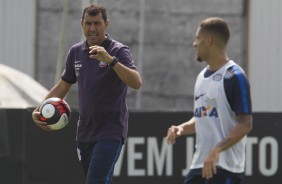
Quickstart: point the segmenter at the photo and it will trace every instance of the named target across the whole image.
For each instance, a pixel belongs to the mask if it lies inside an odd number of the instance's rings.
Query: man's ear
[[[212,46],[214,42],[214,40],[213,36],[209,35],[205,38],[207,39],[205,40],[207,45],[210,46]]]
[[[107,26],[108,28],[109,22],[109,20],[105,21],[106,28]]]

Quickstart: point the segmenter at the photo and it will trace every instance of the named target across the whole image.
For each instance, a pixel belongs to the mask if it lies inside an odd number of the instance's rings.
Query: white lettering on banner
[[[166,170],[165,175],[168,176],[172,176],[172,169],[173,171],[172,163],[173,157],[172,146],[171,146],[166,143],[166,138],[163,138],[161,150],[161,154],[159,151],[160,150],[158,146],[157,139],[156,137],[149,137],[147,140],[147,155],[148,157],[147,162],[148,172],[148,176],[154,176],[154,165],[156,165],[157,174],[158,176],[162,176],[163,174],[164,165],[166,165],[165,172]]]
[[[135,151],[135,145],[138,144],[144,144],[145,140],[145,138],[143,137],[135,137],[133,138],[129,138],[127,146],[128,146],[127,150],[128,160],[128,164],[127,162],[128,168],[128,176],[145,176],[145,169],[136,169],[135,166],[135,160],[142,160],[143,158],[143,154]]]
[[[261,173],[265,176],[271,176],[275,175],[278,169],[278,144],[277,140],[272,137],[265,137],[260,141],[259,150],[259,169]],[[267,168],[267,145],[271,146],[270,147],[270,166],[271,167]]]
[[[254,154],[253,149],[253,145],[258,143],[258,138],[256,137],[248,137],[246,147],[246,164],[245,173],[247,176],[251,176],[253,173],[253,152]]]
[[[273,137],[268,136],[263,138],[259,142],[257,137],[248,137],[248,139],[246,149],[246,170],[245,175],[249,176],[253,175],[253,154],[254,156],[253,146],[258,143],[258,159],[258,167],[261,174],[265,176],[272,176],[276,174],[278,170],[279,156],[279,148],[277,140]],[[271,158],[269,168],[267,168],[267,158]],[[271,156],[267,155],[267,147],[269,144],[269,151],[270,155]]]
[[[115,166],[114,176],[120,176],[122,169],[122,164],[124,157],[124,152],[127,148],[127,175],[132,176],[152,176],[172,176],[176,173],[173,173],[173,161],[175,162],[179,159],[173,158],[173,146],[166,144],[166,138],[162,138],[162,144],[158,145],[158,141],[159,137],[129,137],[127,141],[127,147],[126,149],[122,149],[120,157]],[[260,141],[258,137],[248,137],[247,141],[246,150],[246,169],[245,173],[248,177],[253,175],[253,162],[258,162],[258,168],[260,173],[265,176],[272,176],[278,173],[279,165],[279,145],[277,140],[273,137],[268,136],[263,138],[262,137]],[[191,165],[194,151],[194,137],[186,137],[186,158],[180,159],[180,160],[186,159],[186,168],[182,170],[182,176],[184,176],[188,173],[190,165]],[[136,168],[135,162],[139,160],[148,164],[143,168]],[[138,151],[134,148],[138,145],[143,146],[142,151],[136,152]],[[258,154],[258,160],[254,160],[253,154]],[[258,146],[258,153],[254,151],[254,146]],[[147,162],[144,158],[144,154],[147,154]],[[185,151],[185,148],[181,149],[176,151]],[[177,168],[178,172],[182,168]],[[269,164],[266,163],[269,161]]]
[[[182,172],[182,176],[186,176],[189,171],[190,166],[192,163],[193,156],[194,150],[194,138],[190,137],[187,137],[186,142],[186,157],[187,155],[186,164],[186,169],[183,169]]]

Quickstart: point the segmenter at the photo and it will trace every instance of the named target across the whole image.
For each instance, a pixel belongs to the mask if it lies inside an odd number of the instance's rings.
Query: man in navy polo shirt
[[[142,83],[140,75],[137,71],[132,59],[131,53],[128,47],[113,39],[105,32],[109,23],[107,16],[106,9],[100,4],[92,4],[84,9],[81,21],[81,24],[86,40],[71,47],[67,56],[66,63],[61,79],[50,91],[45,98],[56,97],[64,98],[73,84],[78,82],[79,112],[79,118],[77,126],[77,146],[79,158],[86,176],[87,184],[107,184],[111,182],[115,164],[120,154],[123,143],[127,136],[128,128],[128,111],[126,101],[127,85],[135,89],[139,89]],[[46,123],[38,120],[39,111],[37,107],[32,114],[34,122],[41,128],[45,130],[51,130]]]

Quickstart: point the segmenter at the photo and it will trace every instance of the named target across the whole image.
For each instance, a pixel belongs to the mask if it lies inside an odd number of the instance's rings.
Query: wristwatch
[[[114,56],[113,55],[113,60],[112,61],[109,65],[110,67],[114,67],[117,62],[119,62],[117,58]]]

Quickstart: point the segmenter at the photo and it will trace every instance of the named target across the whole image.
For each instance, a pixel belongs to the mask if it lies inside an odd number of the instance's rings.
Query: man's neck
[[[229,60],[229,59],[225,51],[221,51],[223,52],[216,53],[212,56],[210,58],[207,62],[209,66],[209,70],[211,71],[215,71],[217,70],[226,64]]]

